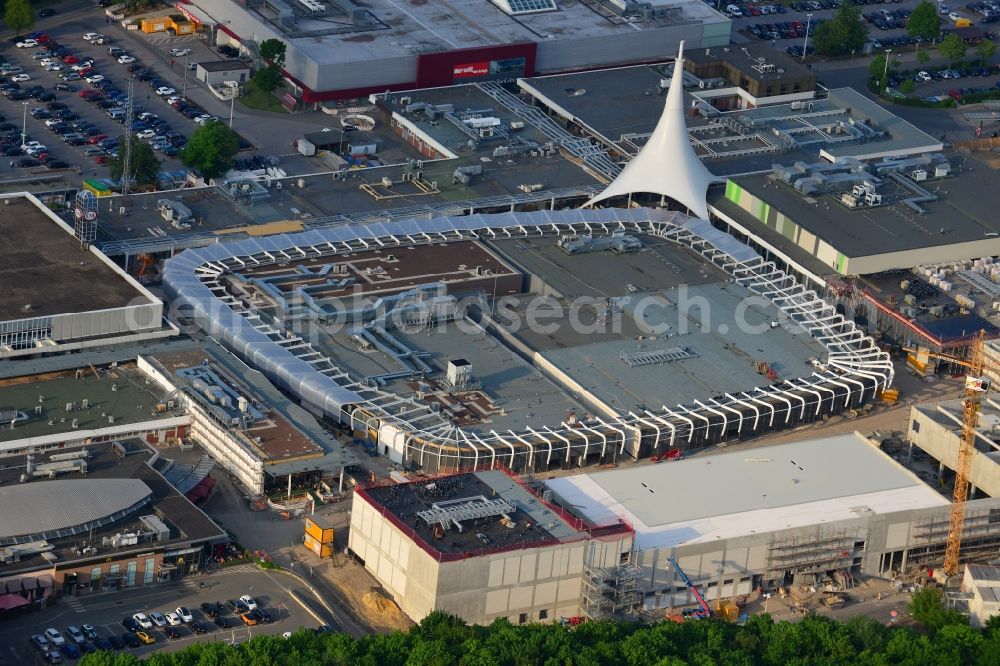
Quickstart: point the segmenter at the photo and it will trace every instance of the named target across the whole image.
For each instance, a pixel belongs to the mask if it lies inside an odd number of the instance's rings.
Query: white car
[[[20,73],[22,74],[17,74],[11,77],[11,81],[16,82],[25,82],[30,80],[32,78],[28,74]]]
[[[189,54],[193,51],[189,48],[173,48],[169,50],[170,55],[176,57],[182,57]]]
[[[44,66],[45,71],[54,72],[62,71],[63,67],[59,63],[55,62]]]
[[[24,150],[24,153],[29,156],[37,156],[47,151],[47,148],[44,146],[39,146],[37,147],[30,147]]]
[[[95,32],[88,32],[83,35],[83,40],[90,42],[100,37],[100,34]]]
[[[147,630],[153,628],[153,623],[148,616],[141,612],[137,612],[131,617],[142,629]]]
[[[914,77],[916,81],[921,82],[929,82],[933,79],[928,72],[924,71],[919,71]]]
[[[176,95],[172,95],[167,97],[166,98],[166,102],[171,105],[178,101],[181,101],[183,98],[180,96]]]
[[[199,116],[194,119],[194,122],[199,125],[203,125],[209,122],[216,121],[217,119],[216,117],[206,114],[202,114],[204,115]]]
[[[39,46],[38,42],[34,39],[25,39],[25,40],[17,42],[16,45],[17,48],[33,48]]]
[[[158,627],[163,627],[167,625],[167,621],[164,615],[158,611],[154,611],[150,613],[150,618],[154,624]]]
[[[44,121],[47,128],[48,127],[52,127],[63,123],[63,120],[59,118],[51,118]]]
[[[92,65],[82,63],[78,63],[71,66],[71,70],[79,72],[87,69]]]
[[[136,133],[136,136],[140,139],[147,140],[152,138],[157,135],[152,129],[146,129],[148,130],[143,130]]]
[[[180,626],[182,623],[180,616],[173,612],[167,612],[165,616],[166,621],[168,625],[173,626]]]
[[[78,627],[70,625],[66,628],[66,632],[69,636],[73,642],[79,645],[85,642],[86,638],[82,632]]]
[[[85,81],[90,84],[95,84],[99,82],[104,80],[104,76],[99,74],[96,74],[85,77]]]
[[[45,638],[55,647],[62,647],[66,642],[61,632],[54,628],[47,628],[44,633]]]
[[[135,62],[135,58],[131,56],[127,55],[122,55],[117,59],[118,63],[123,64],[130,64]]]
[[[962,17],[956,12],[952,12],[948,13],[948,18],[954,22],[954,21],[958,21]]]
[[[247,608],[250,611],[256,610],[258,605],[256,601],[252,597],[248,595],[242,595],[239,599]]]
[[[180,618],[183,623],[189,623],[193,621],[193,617],[191,613],[185,606],[181,606],[176,609],[175,612]]]
[[[169,96],[175,94],[176,90],[173,88],[165,86],[160,86],[162,87],[156,88],[155,93],[160,96]]]
[[[157,115],[150,112],[143,112],[137,115],[140,120],[144,121],[148,121],[158,119]]]
[[[60,62],[57,59],[50,56],[45,56],[40,59],[39,64],[42,66],[44,66],[58,62]]]

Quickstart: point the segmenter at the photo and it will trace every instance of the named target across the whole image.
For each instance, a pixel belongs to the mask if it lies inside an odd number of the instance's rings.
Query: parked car
[[[219,615],[221,616],[216,617],[214,621],[216,625],[222,628],[230,628],[236,626],[236,621],[232,618],[227,616],[223,616]]]
[[[118,650],[124,648],[126,644],[122,637],[113,634],[108,637],[108,639],[111,645],[112,649]]]
[[[40,45],[35,39],[26,39],[16,43],[15,46],[18,48],[34,48]]]
[[[179,606],[175,611],[176,615],[180,618],[183,623],[189,623],[193,621],[193,617],[190,611],[184,606]]]
[[[169,639],[176,639],[181,637],[180,631],[173,626],[169,626],[164,629],[165,636]]]
[[[61,648],[63,655],[68,659],[79,659],[82,655],[81,651],[76,644],[67,642]]]
[[[145,631],[138,631],[135,635],[136,638],[144,644],[151,645],[156,643],[156,639],[154,635]]]
[[[206,634],[209,630],[209,626],[204,623],[200,621],[193,621],[189,623],[189,627],[194,634]]]
[[[167,626],[167,621],[164,615],[158,611],[153,611],[149,613],[149,618],[155,626],[161,628]]]
[[[136,62],[135,58],[126,54],[126,55],[119,56],[117,60],[119,64],[131,64]]]
[[[153,623],[151,619],[145,614],[141,612],[136,612],[132,617],[133,621],[137,624],[139,629],[153,629]]]
[[[42,634],[35,634],[30,637],[31,642],[35,645],[36,648],[44,652],[48,650],[50,646],[48,639]]]
[[[122,634],[121,638],[124,644],[131,648],[139,647],[142,643],[138,637],[137,638],[137,633],[130,633]]]
[[[75,626],[71,625],[66,628],[66,633],[72,642],[79,644],[85,642],[86,638],[79,628]]]
[[[183,623],[179,615],[172,611],[165,614],[165,618],[167,623],[170,627],[179,626]]]

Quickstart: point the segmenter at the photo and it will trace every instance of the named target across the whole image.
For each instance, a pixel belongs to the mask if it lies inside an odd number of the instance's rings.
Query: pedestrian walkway
[[[83,603],[77,598],[71,596],[63,597],[63,601],[76,613],[83,613],[87,612],[87,610]]]

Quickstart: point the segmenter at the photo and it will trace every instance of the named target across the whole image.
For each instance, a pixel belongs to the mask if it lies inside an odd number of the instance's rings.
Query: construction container
[[[329,522],[322,518],[317,516],[307,516],[305,522],[305,535],[311,538],[321,544],[328,545],[333,543],[334,539],[334,528]]]
[[[737,604],[730,600],[721,600],[716,603],[715,611],[718,615],[727,621],[734,622],[738,619],[740,610]]]
[[[318,556],[323,558],[332,556],[333,548],[333,543],[321,543],[308,534],[304,534],[303,544]]]
[[[112,190],[108,185],[101,181],[92,179],[85,179],[83,185],[84,189],[88,190],[98,197],[110,196],[112,194]]]

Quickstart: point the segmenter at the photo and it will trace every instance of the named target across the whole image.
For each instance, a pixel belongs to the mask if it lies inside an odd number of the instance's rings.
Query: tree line
[[[303,629],[286,638],[262,635],[235,646],[220,641],[194,644],[178,652],[154,652],[144,660],[150,666],[613,666],[680,666],[684,665],[767,666],[1000,666],[1000,621],[991,621],[984,630],[971,628],[963,615],[944,607],[939,590],[930,589],[915,593],[910,609],[914,626],[889,626],[862,615],[843,622],[812,614],[797,622],[776,622],[767,614],[751,616],[743,626],[714,619],[648,624],[607,621],[587,622],[574,627],[546,624],[513,625],[502,619],[485,626],[471,626],[446,613],[436,612],[408,631],[371,635],[358,639],[342,634],[319,634]],[[79,666],[137,666],[141,661],[131,653],[104,653],[84,655]]]

